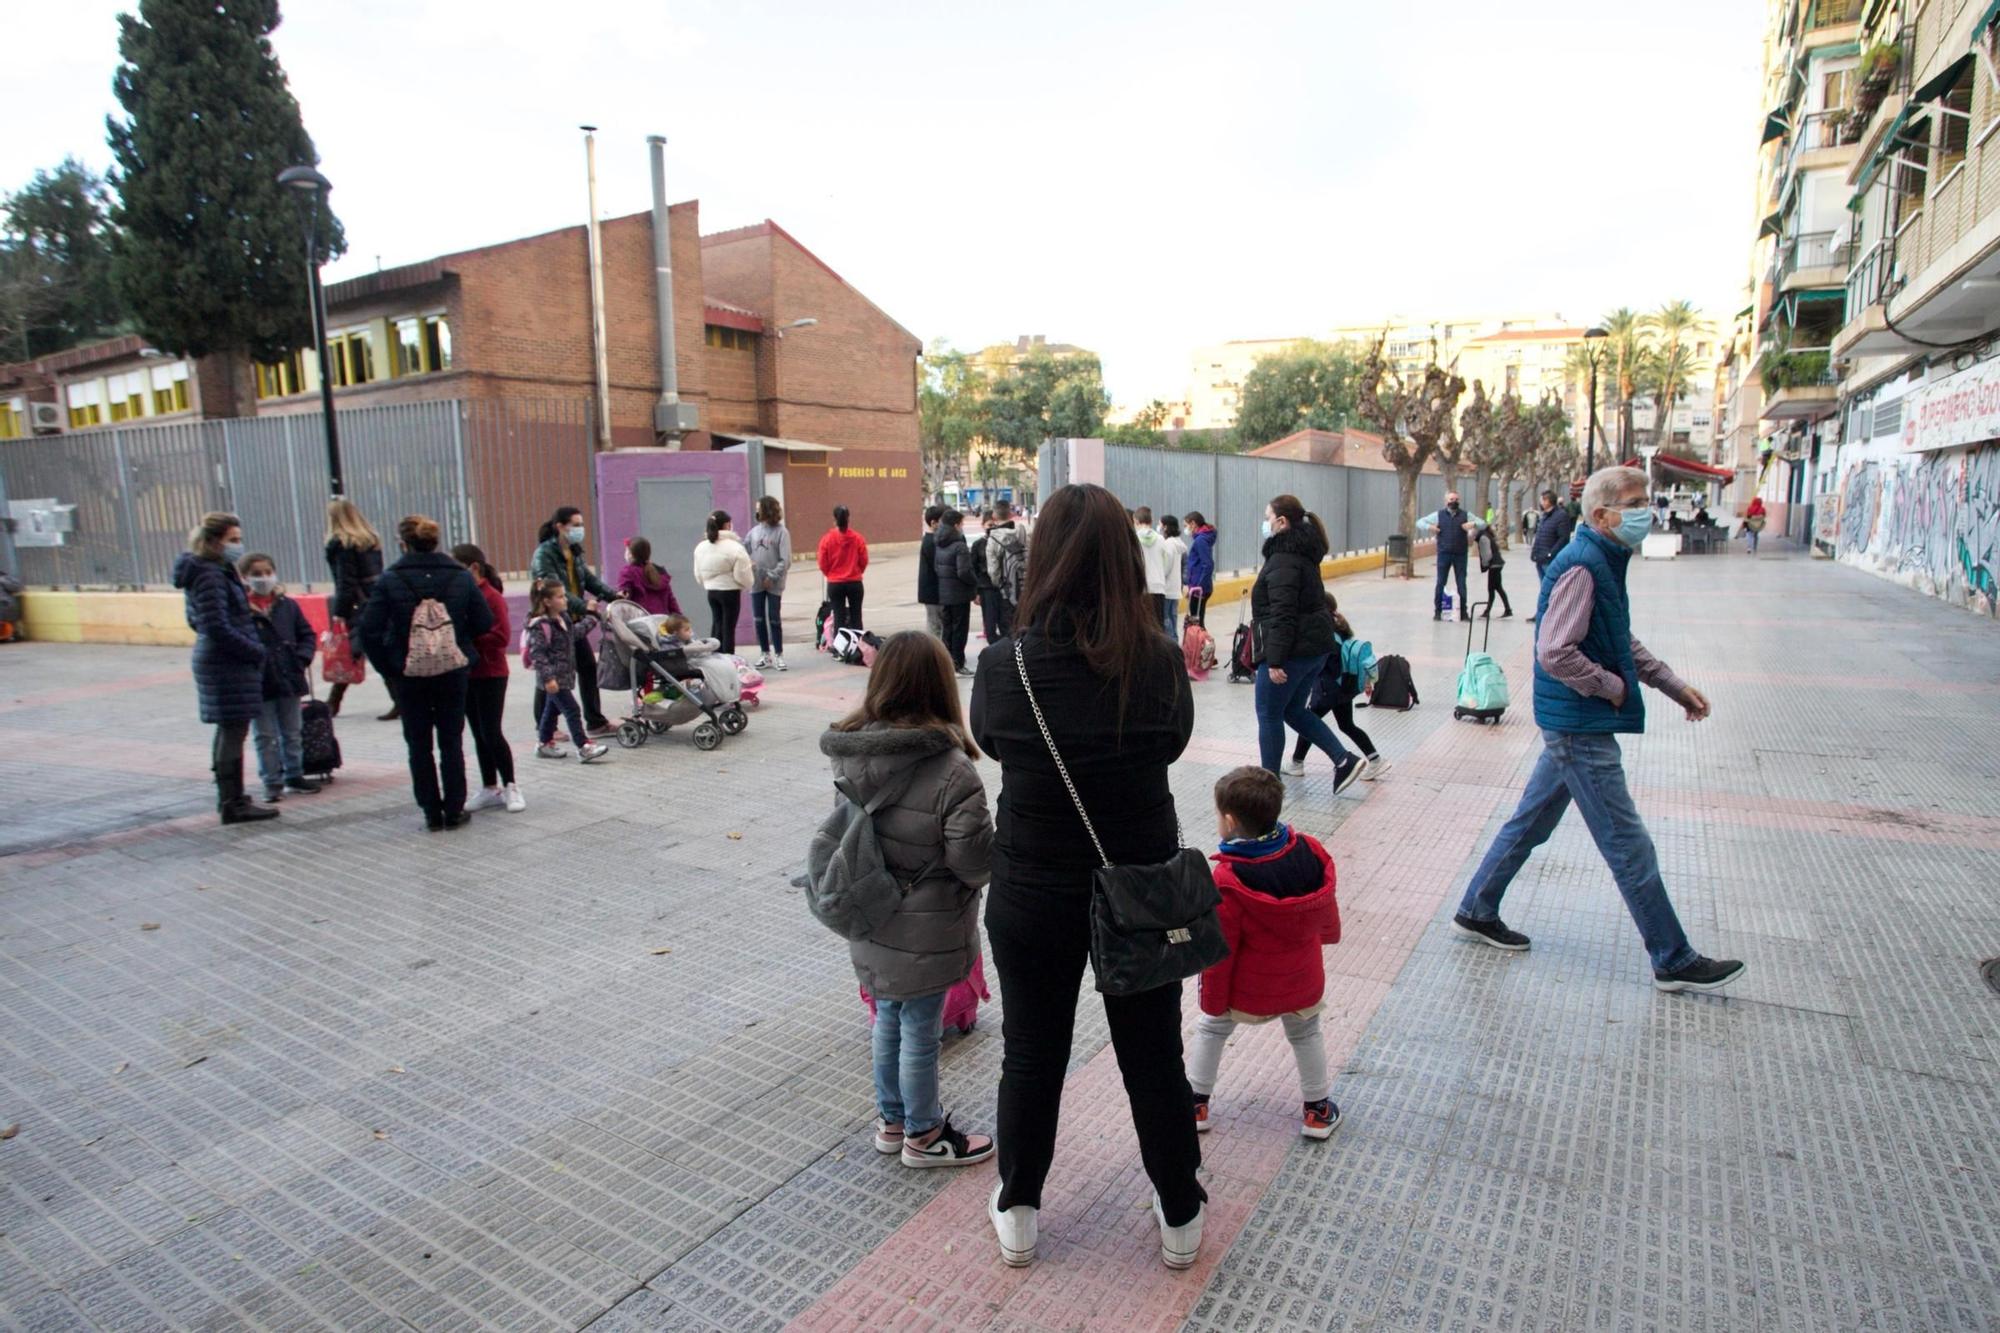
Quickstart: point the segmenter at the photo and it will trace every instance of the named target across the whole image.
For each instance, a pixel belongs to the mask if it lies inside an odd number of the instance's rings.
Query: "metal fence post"
[[[294,454],[294,416],[288,416],[284,418],[283,441],[287,485],[294,525],[293,569],[303,577],[303,572],[310,567],[306,554],[306,530],[303,513],[300,507],[297,472]]]
[[[229,420],[225,418],[220,421],[223,455],[222,476],[217,479],[224,491],[219,509],[229,512],[235,512],[237,491],[234,447]]]
[[[123,432],[114,430],[112,436],[114,459],[119,481],[121,522],[123,527],[123,543],[128,554],[132,573],[131,586],[135,588],[143,587],[145,580],[140,564],[141,556],[132,498],[132,480]]]
[[[459,495],[462,511],[462,529],[465,534],[465,541],[477,545],[479,540],[473,496],[468,481],[463,424],[464,408],[462,404],[452,404],[452,437]]]

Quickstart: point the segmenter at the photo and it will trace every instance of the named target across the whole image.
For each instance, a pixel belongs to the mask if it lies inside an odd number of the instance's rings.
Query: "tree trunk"
[[[1398,466],[1397,471],[1399,487],[1399,508],[1398,531],[1414,544],[1418,490],[1418,480],[1421,470],[1421,464]]]
[[[1498,539],[1501,547],[1509,547],[1518,517],[1514,507],[1514,494],[1515,472],[1511,468],[1499,474],[1499,501],[1498,506],[1499,528]]]
[[[1492,469],[1482,462],[1475,467],[1475,494],[1472,505],[1468,506],[1468,511],[1483,517],[1486,507],[1491,503]]]
[[[1459,471],[1458,466],[1455,462],[1445,459],[1440,452],[1437,457],[1442,475],[1444,490],[1447,494],[1457,489]]]

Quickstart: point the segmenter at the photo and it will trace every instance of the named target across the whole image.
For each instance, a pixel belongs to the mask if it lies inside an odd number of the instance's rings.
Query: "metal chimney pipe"
[[[598,450],[611,449],[611,430],[608,382],[608,358],[603,277],[603,261],[598,204],[594,125],[580,126],[584,130],[588,181],[588,213],[587,240],[593,347],[593,368],[597,418],[596,429]]]
[[[652,192],[652,234],[656,281],[657,320],[661,389],[660,407],[664,410],[655,414],[677,443],[679,436],[672,428],[680,416],[674,409],[679,403],[674,321],[670,225],[665,190],[664,157],[665,136],[652,135],[648,137]]]

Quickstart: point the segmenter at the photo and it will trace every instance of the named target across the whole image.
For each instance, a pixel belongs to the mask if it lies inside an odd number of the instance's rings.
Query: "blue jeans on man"
[[[303,779],[301,703],[297,696],[264,700],[261,713],[254,719],[254,742],[260,776],[267,794],[280,793],[288,780]]]
[[[1467,888],[1457,912],[1482,923],[1498,920],[1501,897],[1532,851],[1549,838],[1573,801],[1578,806],[1641,934],[1655,973],[1676,971],[1696,959],[1667,894],[1652,841],[1629,794],[1617,739],[1612,735],[1543,731],[1544,746],[1515,813],[1495,838]]]
[[[1466,614],[1468,606],[1466,589],[1468,553],[1463,550],[1454,553],[1441,555],[1437,558],[1434,594],[1434,615],[1441,615],[1445,609],[1446,580],[1448,572],[1455,573],[1459,609],[1462,615]]]
[[[947,991],[903,1002],[877,998],[872,1040],[873,1067],[880,1118],[892,1125],[902,1125],[906,1136],[920,1136],[943,1122],[939,1091],[938,1062],[942,1033],[942,1017]]]
[[[1311,657],[1295,658],[1280,664],[1287,677],[1283,684],[1272,682],[1268,664],[1258,665],[1254,687],[1254,703],[1257,717],[1261,766],[1275,774],[1280,774],[1287,726],[1332,758],[1338,770],[1358,760],[1343,746],[1325,721],[1310,710],[1309,700],[1313,684],[1323,670],[1328,654]]]

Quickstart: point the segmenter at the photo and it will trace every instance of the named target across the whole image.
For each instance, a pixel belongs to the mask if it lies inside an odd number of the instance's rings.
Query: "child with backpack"
[[[1200,1017],[1188,1050],[1187,1075],[1194,1094],[1197,1132],[1211,1129],[1210,1103],[1225,1044],[1239,1023],[1259,1024],[1279,1018],[1295,1055],[1302,1095],[1301,1136],[1318,1141],[1330,1137],[1341,1116],[1330,1096],[1330,1077],[1320,1021],[1325,985],[1322,946],[1341,939],[1334,863],[1320,842],[1280,822],[1285,788],[1280,777],[1261,767],[1245,766],[1224,775],[1214,788],[1222,846],[1214,856],[1214,879],[1223,899],[1218,912],[1230,955],[1200,975]]]
[[[254,719],[254,743],[266,802],[277,803],[287,790],[303,794],[318,793],[320,785],[304,775],[301,699],[310,689],[308,674],[317,650],[317,636],[298,605],[284,593],[270,555],[245,554],[238,567],[245,580],[252,617],[264,648],[262,712]]]
[[[1368,688],[1378,669],[1371,644],[1359,640],[1345,616],[1339,612],[1336,598],[1329,593],[1325,599],[1334,622],[1338,650],[1327,658],[1320,677],[1315,681],[1308,704],[1314,715],[1323,718],[1332,712],[1338,729],[1352,740],[1367,762],[1361,776],[1363,781],[1376,781],[1391,765],[1379,752],[1369,735],[1359,727],[1354,718],[1354,704],[1364,689]],[[1284,770],[1291,775],[1303,775],[1309,743],[1300,737]]]
[[[830,757],[840,803],[813,842],[805,881],[816,916],[847,937],[856,975],[876,1005],[872,1049],[878,1109],[874,1146],[910,1168],[958,1167],[984,1161],[995,1152],[992,1138],[958,1130],[943,1109],[939,1093],[938,1058],[947,993],[974,973],[979,961],[979,892],[989,880],[993,832],[983,783],[973,763],[979,753],[966,729],[952,662],[942,643],[926,633],[906,630],[885,640],[860,706],[821,736],[820,749]]]
[[[563,584],[557,579],[541,579],[533,584],[530,606],[531,617],[526,628],[525,665],[534,672],[542,698],[538,721],[538,758],[562,759],[569,753],[554,741],[559,714],[566,722],[581,763],[591,763],[609,752],[605,745],[588,740],[575,691],[577,672],[574,631],[567,615],[569,595]]]

